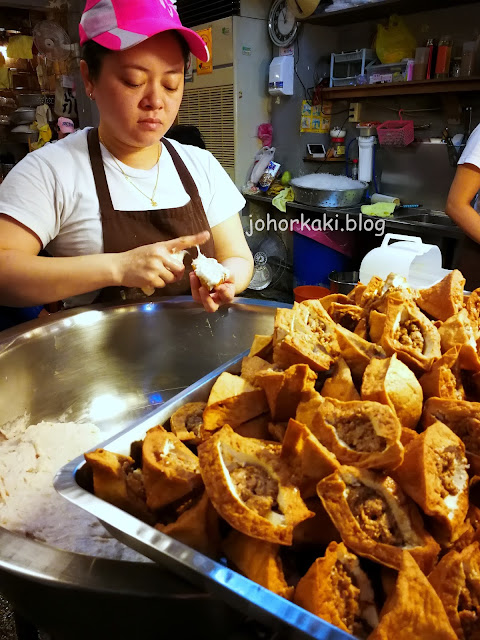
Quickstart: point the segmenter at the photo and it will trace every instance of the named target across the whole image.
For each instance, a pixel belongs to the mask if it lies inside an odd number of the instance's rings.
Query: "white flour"
[[[26,428],[21,423],[0,429],[0,525],[12,531],[18,532],[61,549],[101,557],[135,561],[148,561],[147,559],[111,537],[97,519],[60,496],[53,487],[53,477],[62,466],[108,437],[92,424],[43,422]]]

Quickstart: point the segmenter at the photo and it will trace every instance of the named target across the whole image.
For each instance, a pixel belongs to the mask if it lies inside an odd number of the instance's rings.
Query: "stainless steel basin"
[[[33,424],[42,420],[95,422],[103,431],[115,423],[120,431],[134,420],[146,417],[156,407],[185,387],[249,347],[255,333],[271,334],[276,306],[286,306],[267,301],[241,299],[213,314],[207,314],[187,296],[152,304],[130,305],[114,308],[101,306],[88,310],[71,310],[0,333],[0,425],[27,416],[27,422]],[[60,640],[87,638],[91,640],[151,638],[228,638],[231,628],[238,624],[238,615],[220,601],[199,591],[152,563],[128,563],[62,551],[0,528],[0,590],[22,614]]]
[[[433,225],[456,226],[453,220],[448,216],[446,214],[429,212],[409,213],[398,214],[394,219],[401,220],[408,222],[416,222],[425,223]]]

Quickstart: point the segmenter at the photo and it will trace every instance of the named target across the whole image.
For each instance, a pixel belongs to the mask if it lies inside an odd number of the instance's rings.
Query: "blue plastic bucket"
[[[321,285],[326,287],[330,287],[329,274],[333,271],[343,271],[352,269],[352,261],[349,257],[306,236],[293,232],[293,260],[294,286],[311,285]]]

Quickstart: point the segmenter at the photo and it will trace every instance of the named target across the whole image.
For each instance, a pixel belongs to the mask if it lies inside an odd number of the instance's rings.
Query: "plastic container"
[[[373,61],[376,57],[374,52],[370,49],[361,49],[353,52],[332,53],[330,65],[330,87],[341,86],[356,85],[359,77],[364,76],[367,62]]]
[[[429,47],[418,47],[415,52],[415,58],[413,76],[413,81],[421,81],[426,79],[427,75],[427,71],[430,52]]]
[[[304,285],[293,288],[295,302],[299,303],[311,299],[318,299],[330,294],[331,293],[330,289],[322,286],[310,285]]]
[[[463,43],[460,70],[460,76],[465,77],[470,76],[474,74],[475,63],[475,59],[476,41],[468,41]]]
[[[449,77],[450,66],[452,51],[452,41],[450,36],[442,36],[442,38],[440,39],[437,51],[437,56],[435,70],[435,78],[441,79]]]
[[[293,234],[293,264],[294,280],[295,286],[312,285],[319,285],[330,288],[329,274],[333,271],[345,271],[351,269],[352,262],[350,257],[333,248],[326,246],[311,238],[295,232]]]
[[[405,277],[410,285],[415,288],[426,288],[437,282],[449,272],[441,267],[442,257],[439,247],[435,245],[423,244],[421,238],[399,234],[386,234],[380,246],[372,250],[363,258],[360,268],[360,281],[367,284],[374,275],[384,279],[392,272]],[[391,240],[400,240],[394,244],[389,244]]]
[[[400,120],[393,120],[387,121],[377,126],[377,133],[380,145],[389,146],[395,146],[402,147],[411,144],[414,140],[414,125],[413,120],[403,120],[400,111]]]

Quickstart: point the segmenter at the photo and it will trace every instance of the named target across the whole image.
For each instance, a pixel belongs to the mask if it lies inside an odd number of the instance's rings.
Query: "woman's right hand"
[[[202,245],[209,239],[210,234],[207,230],[198,234],[180,237],[175,239],[143,246],[125,252],[111,255],[115,261],[115,285],[120,286],[146,289],[155,288],[161,288],[182,278],[185,269],[184,265],[174,258],[174,253],[198,245]]]

